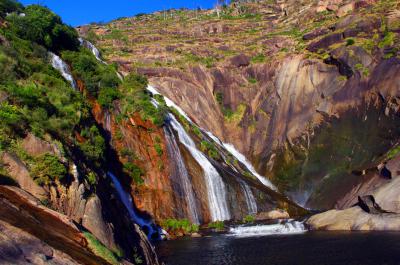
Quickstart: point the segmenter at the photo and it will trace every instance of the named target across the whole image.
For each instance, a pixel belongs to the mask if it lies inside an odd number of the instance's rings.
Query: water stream
[[[200,224],[200,220],[198,212],[192,184],[190,177],[187,170],[181,153],[176,139],[174,134],[171,130],[170,126],[165,126],[164,128],[166,139],[168,152],[173,161],[173,164],[175,168],[175,171],[181,183],[179,183],[182,187],[187,205],[188,209],[189,217],[192,223]]]
[[[116,176],[110,172],[106,173],[111,179],[121,201],[125,207],[132,221],[139,225],[142,229],[148,236],[149,238],[154,239],[158,239],[162,233],[161,232],[159,228],[155,226],[151,220],[147,220],[139,216],[136,212],[130,194],[125,191]]]
[[[64,78],[64,79],[68,81],[75,90],[77,90],[77,86],[75,81],[72,75],[68,65],[57,55],[51,52],[49,52],[49,53],[51,64],[54,68],[60,72],[60,73]]]

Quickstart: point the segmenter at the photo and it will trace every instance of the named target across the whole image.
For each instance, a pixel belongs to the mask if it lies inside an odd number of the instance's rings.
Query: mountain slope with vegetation
[[[137,72],[147,76],[151,84],[181,107],[198,124],[226,142],[231,142],[255,164],[258,171],[267,176],[284,192],[298,202],[311,208],[326,209],[332,208],[355,187],[364,181],[357,172],[372,168],[387,160],[387,154],[393,153],[398,142],[399,44],[399,2],[394,0],[360,1],[238,1],[214,10],[168,10],[152,14],[120,19],[104,25],[93,24],[79,28],[80,33],[96,42],[107,60],[117,63],[124,72]]]

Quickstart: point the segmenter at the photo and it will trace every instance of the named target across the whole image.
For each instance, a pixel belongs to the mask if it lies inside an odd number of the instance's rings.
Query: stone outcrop
[[[353,189],[348,195],[344,197],[340,203],[342,210],[332,210],[312,216],[307,222],[312,229],[321,230],[400,230],[400,178],[397,173],[393,180],[383,179],[377,171],[373,177],[368,177],[369,181],[364,181]],[[398,157],[387,162],[396,173],[399,170]],[[350,206],[357,204],[357,206],[352,207]],[[382,181],[377,181],[378,177]],[[351,208],[344,209],[347,206]]]
[[[0,219],[38,238],[42,241],[54,248],[61,250],[70,256],[79,263],[88,264],[109,264],[106,261],[96,256],[87,249],[87,242],[84,236],[71,220],[66,216],[61,214],[41,205],[39,201],[24,191],[14,187],[0,186]]]
[[[11,177],[15,179],[15,180],[21,188],[30,193],[37,198],[42,200],[47,199],[48,192],[40,186],[34,181],[24,163],[15,155],[8,153],[4,153],[1,158],[1,159],[4,164],[6,169]]]
[[[82,264],[73,259],[68,255],[50,246],[38,238],[20,229],[0,220],[0,240],[1,244],[0,253],[0,263],[5,264],[13,264],[17,265],[32,264],[41,264],[66,265],[68,264],[75,265]]]

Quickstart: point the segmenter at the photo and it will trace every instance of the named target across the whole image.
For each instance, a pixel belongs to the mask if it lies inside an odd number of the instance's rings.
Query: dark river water
[[[304,234],[251,237],[242,238],[223,235],[199,238],[160,242],[156,247],[161,260],[168,265],[297,265],[301,264],[308,265],[330,265],[334,264],[375,265],[393,264],[400,265],[400,233],[383,232],[309,232]]]

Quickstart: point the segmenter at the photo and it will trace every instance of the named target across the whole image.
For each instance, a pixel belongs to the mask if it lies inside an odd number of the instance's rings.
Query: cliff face
[[[82,33],[97,33],[98,46],[105,48],[104,56],[109,60],[118,63],[123,71],[136,71],[148,76],[151,84],[181,107],[198,125],[212,132],[224,141],[232,143],[253,162],[260,173],[269,177],[280,189],[298,202],[313,208],[324,209],[331,208],[360,179],[353,172],[385,159],[384,154],[397,143],[398,138],[399,48],[395,40],[399,39],[398,15],[395,10],[398,5],[397,1],[305,1],[295,4],[287,1],[279,4],[269,3],[240,4],[226,9],[220,18],[214,17],[211,11],[203,13],[169,11],[170,17],[155,22],[156,14],[142,17],[119,20],[108,25],[81,29]],[[112,37],[115,30],[125,34],[125,38],[117,40]]]

